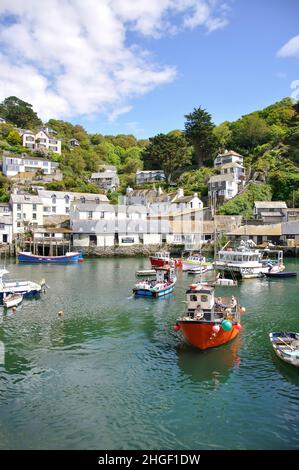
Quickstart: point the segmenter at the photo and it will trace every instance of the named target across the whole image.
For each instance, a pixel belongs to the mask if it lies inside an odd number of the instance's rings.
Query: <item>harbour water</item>
[[[284,449],[299,449],[299,370],[280,361],[273,353],[268,335],[271,330],[299,331],[299,278],[275,280],[254,279],[241,282],[238,287],[218,288],[219,295],[236,295],[247,311],[242,317],[243,328],[238,338],[225,346],[201,352],[185,344],[181,335],[173,331],[172,326],[185,307],[185,291],[192,278],[184,273],[179,273],[175,293],[166,299],[133,298],[131,294],[136,270],[149,268],[148,259],[92,259],[78,265],[63,266],[47,265],[7,265],[11,278],[45,279],[50,288],[40,299],[24,301],[15,314],[0,312],[0,338],[5,348],[5,363],[0,365],[0,449]],[[286,260],[287,270],[299,271],[299,260]]]

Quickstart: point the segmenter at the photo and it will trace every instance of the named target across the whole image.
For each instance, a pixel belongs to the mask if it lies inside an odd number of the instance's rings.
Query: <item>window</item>
[[[100,218],[104,218],[104,213],[103,210],[100,214]]]
[[[67,214],[68,213],[70,212],[70,208],[68,207],[67,206],[65,210]]]
[[[33,204],[32,210],[35,211],[37,210],[37,204]]]
[[[19,222],[17,222],[17,227],[20,227],[21,225],[21,223]]]
[[[17,210],[21,210],[21,204],[17,204]]]
[[[17,213],[17,219],[20,220],[21,218],[21,213]]]
[[[83,205],[86,201],[85,197],[81,197],[80,200],[82,204],[83,202]]]
[[[94,212],[90,211],[88,213],[88,219],[92,219],[93,215],[93,213]]]
[[[35,213],[32,214],[33,220],[36,220],[37,218],[37,214]]]
[[[99,197],[95,198],[95,203],[98,204],[100,203],[100,199],[98,198]]]
[[[67,194],[65,197],[65,204],[69,204],[70,200],[70,198]]]
[[[195,302],[193,301],[197,301],[197,295],[192,294],[191,296],[190,294],[190,301]]]
[[[54,206],[52,206],[52,213],[56,213],[56,207]]]
[[[51,200],[52,198],[52,204],[56,204],[56,195],[52,195]]]
[[[5,226],[5,224],[4,223],[0,223],[0,230],[4,230]]]
[[[208,296],[206,295],[201,295],[201,302],[207,302],[208,300]]]

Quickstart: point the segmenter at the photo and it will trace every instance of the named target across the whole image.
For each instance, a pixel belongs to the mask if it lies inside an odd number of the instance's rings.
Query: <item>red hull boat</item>
[[[170,258],[170,253],[168,252],[158,252],[151,256],[150,255],[150,260],[152,268],[153,267],[163,267],[167,265],[170,265],[172,260]]]
[[[240,314],[245,312],[245,307],[239,307],[237,301],[234,297],[224,299],[219,298],[215,302],[214,291],[214,287],[204,284],[192,284],[186,293],[188,309],[177,321],[174,327],[175,331],[181,331],[186,341],[195,347],[202,350],[223,345],[234,339],[238,334],[241,328],[240,319]]]

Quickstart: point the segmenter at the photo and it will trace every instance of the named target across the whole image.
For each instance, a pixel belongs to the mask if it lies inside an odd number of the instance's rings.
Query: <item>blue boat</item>
[[[268,278],[280,278],[295,277],[297,276],[297,272],[288,272],[284,271],[280,272],[273,272],[269,271],[271,272],[265,272],[264,275]]]
[[[146,280],[138,282],[133,289],[134,296],[152,297],[156,298],[160,297],[165,296],[173,292],[177,278],[174,274],[173,268],[169,266],[165,266],[161,267],[156,267],[156,278],[152,280]]]
[[[82,251],[78,252],[68,252],[64,255],[58,256],[45,256],[35,255],[30,252],[18,252],[18,262],[37,263],[50,263],[61,264],[76,262],[83,262],[83,256]]]

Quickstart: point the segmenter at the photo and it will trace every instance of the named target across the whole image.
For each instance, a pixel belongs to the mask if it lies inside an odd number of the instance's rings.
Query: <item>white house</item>
[[[236,182],[240,183],[244,182],[245,184],[245,170],[244,166],[238,163],[234,162],[235,163],[229,163],[223,164],[220,168],[220,173],[223,175],[229,174],[233,175],[234,178]]]
[[[0,203],[0,217],[12,217],[12,209],[10,204],[8,203]]]
[[[80,146],[80,143],[77,139],[73,138],[68,141],[68,142],[71,147],[75,147]]]
[[[19,133],[22,138],[22,145],[33,150],[41,149],[45,149],[50,150],[54,153],[61,154],[61,140],[58,139],[44,129],[40,129],[35,135],[32,131],[28,130],[19,129]]]
[[[0,215],[0,244],[5,244],[10,243],[12,242],[13,228],[12,215],[8,216],[4,216]]]
[[[254,218],[262,220],[265,224],[270,224],[288,221],[287,220],[287,204],[283,201],[255,201],[254,206]]]
[[[208,184],[208,195],[211,199],[215,193],[218,198],[219,196],[226,200],[230,199],[238,194],[238,183],[232,174],[221,174],[219,175],[214,175],[209,179]]]
[[[2,171],[5,176],[10,177],[16,176],[22,173],[36,173],[39,169],[46,175],[56,174],[55,173],[58,167],[58,163],[45,159],[41,157],[35,157],[23,154],[16,156],[8,152],[4,152],[3,157],[2,167]]]
[[[38,196],[34,196],[29,194],[11,194],[10,203],[12,207],[13,221],[13,234],[22,233],[35,227],[43,225],[43,207],[42,200]]]
[[[92,203],[96,204],[107,203],[109,202],[108,197],[102,194],[83,193],[71,192],[57,191],[53,191],[38,189],[37,191],[40,198],[43,204],[43,212],[45,216],[54,214],[57,215],[69,215],[72,204],[81,203]]]
[[[142,170],[138,170],[136,173],[136,185],[140,184],[158,182],[165,181],[165,175],[163,170],[152,170],[146,171]]]
[[[244,157],[236,152],[232,150],[224,150],[226,151],[222,154],[218,154],[214,161],[214,168],[218,168],[225,164],[230,163],[237,163],[243,166],[243,161]]]
[[[140,204],[146,206],[150,212],[165,213],[176,210],[197,209],[201,209],[203,205],[202,201],[198,198],[198,194],[194,193],[193,195],[185,196],[183,188],[178,188],[177,192],[168,193],[164,193],[161,188],[157,189],[134,190],[131,188],[127,188],[126,196],[124,198],[124,203],[128,205]]]
[[[117,170],[116,167],[110,166],[106,166],[103,171],[95,173],[92,173],[90,181],[95,184],[102,189],[106,191],[108,190],[115,191],[116,189],[119,184],[119,178],[117,174]]]
[[[154,227],[150,225],[147,219],[147,212],[145,206],[115,206],[107,204],[78,204],[71,215],[71,227],[73,230],[73,245],[77,247],[100,246],[98,247],[124,246],[140,244],[152,244],[161,242],[161,236],[158,232],[158,223],[154,222]]]

